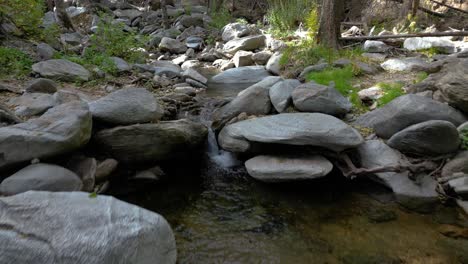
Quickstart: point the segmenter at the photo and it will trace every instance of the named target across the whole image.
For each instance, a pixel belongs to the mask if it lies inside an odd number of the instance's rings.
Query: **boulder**
[[[198,15],[194,15],[188,16],[190,15],[184,15],[178,18],[179,20],[178,22],[183,26],[187,28],[194,26],[198,26],[203,27],[204,25],[204,23],[203,16],[201,16],[197,14]]]
[[[456,129],[460,132],[458,133],[462,133],[462,131],[468,131],[468,122],[466,122],[462,124]]]
[[[463,151],[459,153],[448,162],[446,164],[443,168],[441,173],[442,177],[447,177],[451,176],[456,173],[461,173],[468,174],[468,151]]]
[[[64,59],[53,59],[51,60],[43,61],[32,65],[32,70],[37,73],[46,78],[63,81],[68,81],[72,82],[77,81],[88,81],[91,75],[89,71],[82,66]]]
[[[255,64],[260,65],[266,65],[269,60],[273,54],[269,51],[260,51],[262,52],[254,53],[251,58]]]
[[[225,84],[228,85],[232,85],[236,84],[240,87],[249,87],[249,86],[259,82],[265,78],[271,76],[266,69],[262,66],[245,66],[247,67],[242,67],[230,69],[216,75],[209,81],[212,83],[217,85],[221,85]]]
[[[324,70],[329,67],[329,64],[327,63],[318,63],[320,64],[312,65],[307,67],[300,73],[299,78],[300,79],[305,79],[309,73],[314,72],[320,72]]]
[[[458,200],[457,199],[457,203],[462,209],[465,213],[466,214],[468,215],[468,201]]]
[[[376,100],[380,98],[384,95],[384,93],[383,89],[377,86],[375,86],[359,91],[358,94],[359,98],[363,101],[372,101]]]
[[[33,190],[40,191],[65,192],[68,191],[80,191],[82,187],[82,182],[76,174],[69,170],[56,165],[39,163],[39,164],[30,165],[18,171],[1,182],[0,187],[0,193],[3,195],[13,195]]]
[[[6,106],[1,103],[0,104],[0,126],[2,126],[8,124],[15,124],[20,123],[23,121],[18,117]]]
[[[451,105],[459,109],[468,114],[468,59],[464,59],[453,65],[449,68],[442,74],[438,75],[436,80],[435,85],[441,92],[445,100]]]
[[[224,42],[227,42],[231,40],[239,38],[244,37],[250,34],[251,30],[250,30],[249,26],[241,23],[230,23],[225,26],[222,30],[222,38]]]
[[[249,51],[253,51],[260,48],[265,46],[265,42],[266,38],[264,35],[258,35],[254,36],[249,36],[237,39],[235,39],[231,40],[224,45],[224,50],[229,53],[234,54],[238,51],[240,50]]]
[[[276,111],[280,113],[285,112],[288,107],[292,105],[292,94],[295,88],[302,84],[297,80],[293,79],[289,79],[287,80],[281,81],[272,86],[269,90],[270,99]]]
[[[411,180],[407,171],[402,172],[381,172],[373,174],[370,178],[375,181],[382,184],[392,190],[396,197],[398,202],[405,207],[420,212],[429,212],[433,210],[439,199],[436,190],[437,182],[428,175],[418,175],[415,181]],[[378,140],[367,141],[358,147],[357,151],[362,168],[392,167],[401,165],[405,158],[402,154],[386,145],[386,144]]]
[[[186,42],[187,49],[188,48],[197,50],[201,50],[203,48],[204,42],[203,38],[196,36],[191,36],[187,38],[185,42]]]
[[[254,53],[252,52],[245,51],[239,50],[241,51],[237,51],[232,59],[235,66],[236,67],[250,66],[253,64],[253,60],[252,57]]]
[[[373,128],[376,134],[380,137],[385,138],[389,138],[398,132],[409,126],[431,120],[444,120],[453,123],[456,127],[466,121],[465,116],[453,108],[447,105],[422,96],[411,94],[407,94],[399,97],[382,107],[360,116],[354,123],[359,126],[364,127]]]
[[[168,51],[174,54],[178,54],[185,53],[187,50],[187,46],[183,43],[175,39],[172,39],[167,37],[163,37],[159,45],[159,49],[164,52]]]
[[[29,83],[25,90],[25,92],[30,93],[45,93],[52,94],[58,91],[58,85],[52,80],[44,78],[37,78],[39,79],[35,79]]]
[[[296,157],[282,156],[267,156],[263,155],[252,158],[245,163],[246,168],[249,175],[258,180],[266,182],[285,182],[307,180],[321,178],[329,174],[333,168],[332,163],[325,158],[321,156]]]
[[[115,67],[116,67],[118,72],[120,73],[125,72],[129,72],[131,70],[131,66],[124,60],[122,58],[116,57],[110,57],[110,58],[114,63]]]
[[[37,46],[37,53],[40,60],[41,61],[43,61],[53,59],[54,56],[57,51],[48,44],[46,43],[39,43]]]
[[[352,106],[348,99],[341,95],[334,87],[317,84],[313,82],[309,82],[301,85],[296,88],[292,93],[292,97],[294,105],[299,111],[306,112],[316,112],[328,114],[333,115],[341,115],[345,114],[351,110]]]
[[[199,72],[192,68],[187,68],[182,74],[182,76],[186,78],[190,78],[194,80],[203,84],[206,84],[208,81],[208,79],[199,73]]]
[[[282,56],[282,54],[277,52],[278,53],[275,53],[271,56],[266,65],[266,69],[271,73],[275,75],[280,75],[281,69],[280,61]]]
[[[445,53],[454,53],[456,50],[455,44],[451,41],[446,38],[442,37],[417,37],[413,38],[409,38],[405,39],[403,46],[406,49],[413,51],[425,50],[435,48],[439,51]]]
[[[35,158],[44,158],[63,154],[79,148],[87,144],[91,136],[92,122],[91,114],[86,103],[74,101],[69,103],[63,104],[50,109],[40,117],[23,123],[7,127],[0,128],[0,158],[0,169],[17,163],[29,161]]]
[[[363,47],[364,51],[371,53],[383,53],[389,50],[391,48],[383,42],[382,41],[378,41],[366,40]]]
[[[218,139],[220,145],[223,149],[234,152],[248,152],[251,148],[251,142],[293,145],[322,147],[339,152],[350,148],[354,148],[363,143],[363,138],[357,131],[340,120],[332,116],[318,113],[286,113],[277,115],[246,120],[224,127],[220,133]]]
[[[118,160],[127,163],[143,163],[154,162],[179,158],[187,158],[194,151],[198,148],[203,145],[207,135],[207,128],[203,125],[186,120],[178,120],[174,121],[161,122],[156,124],[140,124],[129,126],[125,126],[102,130],[96,134],[95,139],[103,151],[109,153]]]
[[[88,104],[94,119],[107,123],[118,125],[124,125],[140,123],[147,123],[159,120],[164,115],[164,111],[155,98],[152,93],[143,88],[123,88]]]
[[[451,122],[439,120],[432,120],[412,125],[393,135],[387,142],[389,146],[407,154],[426,155],[441,155],[456,152],[460,145],[460,138],[456,127]]]
[[[168,61],[159,60],[152,63],[151,70],[154,71],[155,75],[159,75],[160,76],[164,75],[169,78],[179,77],[182,71],[182,69],[179,65],[172,63],[174,62]]]
[[[99,264],[132,263],[146,264],[153,263],[176,263],[176,248],[174,236],[169,225],[163,217],[157,214],[127,203],[118,200],[112,197],[100,195],[94,198],[87,193],[77,192],[69,192],[57,193],[32,191],[13,196],[0,198],[0,225],[7,228],[0,229],[0,263],[16,263],[29,264],[42,263]]]
[[[459,197],[465,200],[468,199],[468,174],[463,175],[465,176],[460,175],[456,178],[450,179],[447,183],[447,187],[452,191]]]
[[[53,95],[49,94],[39,93],[25,93],[19,97],[11,98],[7,104],[15,108],[15,114],[21,117],[29,117],[42,114],[48,110],[56,105],[56,103]]]
[[[425,71],[425,70],[430,68],[430,64],[428,62],[421,58],[405,58],[401,59],[397,58],[393,58],[388,60],[381,64],[381,67],[385,70],[391,72],[404,72],[421,71]]]

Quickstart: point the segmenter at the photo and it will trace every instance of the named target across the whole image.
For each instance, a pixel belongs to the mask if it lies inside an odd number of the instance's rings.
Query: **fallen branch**
[[[453,10],[465,13],[466,14],[468,14],[468,11],[463,10],[449,5],[435,0],[428,0],[430,1],[437,4],[441,5]]]
[[[402,38],[423,37],[432,37],[453,36],[468,36],[468,31],[460,31],[456,32],[443,32],[425,33],[403,34],[392,35],[372,36],[367,36],[345,37],[341,37],[340,40],[368,40],[389,39]]]

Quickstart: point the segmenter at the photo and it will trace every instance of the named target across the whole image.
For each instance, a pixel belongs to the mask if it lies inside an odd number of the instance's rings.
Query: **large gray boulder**
[[[161,122],[156,124],[141,124],[129,126],[125,126],[102,130],[96,134],[95,139],[103,151],[108,153],[118,160],[127,163],[143,163],[154,162],[179,158],[185,158],[202,146],[205,141],[207,134],[207,128],[201,124],[186,120]]]
[[[298,157],[274,156],[267,156],[263,155],[252,158],[245,163],[246,168],[249,175],[258,180],[266,182],[283,182],[307,180],[321,178],[329,174],[333,168],[332,163],[322,156]]]
[[[351,110],[352,106],[348,99],[339,93],[334,87],[317,84],[313,82],[309,82],[301,85],[295,89],[292,93],[292,98],[294,105],[299,111],[306,112],[316,112],[328,114],[333,115],[341,115],[345,114]]]
[[[22,117],[29,117],[42,114],[48,110],[56,105],[56,101],[53,95],[49,94],[41,93],[25,93],[19,97],[15,97],[10,99],[7,103],[10,106],[15,108],[15,114]]]
[[[163,116],[164,112],[163,108],[159,104],[153,94],[144,88],[125,88],[114,92],[93,102],[89,103],[89,107],[94,119],[107,123],[119,125],[126,125],[140,123],[147,123],[158,120]]]
[[[366,40],[363,47],[364,51],[371,53],[383,53],[389,50],[391,48],[383,42],[382,41],[378,41]]]
[[[262,66],[245,66],[247,67],[242,67],[230,69],[216,75],[210,80],[210,83],[217,85],[223,85],[223,84],[231,86],[234,85],[238,85],[245,88],[249,86],[259,82],[265,78],[272,75]]]
[[[468,59],[464,59],[455,64],[450,64],[444,72],[437,76],[436,80],[435,85],[441,92],[444,99],[451,105],[459,109],[465,113],[468,113]]]
[[[53,59],[51,60],[43,61],[32,65],[32,70],[37,73],[46,78],[63,81],[68,81],[72,82],[77,81],[88,81],[91,75],[90,72],[80,65],[64,59]]]
[[[63,104],[50,109],[40,117],[26,122],[11,126],[0,128],[0,158],[0,169],[17,163],[29,161],[35,158],[44,158],[59,155],[79,148],[87,144],[91,136],[92,124],[92,118],[86,103],[76,101]]]
[[[439,120],[432,120],[410,126],[395,134],[387,141],[388,145],[404,153],[427,156],[434,155],[441,155],[455,152],[459,149],[460,141],[459,134],[456,127],[450,122]]]
[[[456,173],[461,173],[468,174],[468,151],[463,151],[459,153],[454,157],[443,167],[441,175],[444,177],[448,177],[451,176]]]
[[[406,49],[413,51],[425,50],[433,48],[437,48],[440,51],[446,53],[454,53],[456,49],[455,44],[451,41],[446,38],[442,37],[416,37],[414,38],[409,38],[405,39],[403,46]]]
[[[285,111],[292,103],[292,93],[296,87],[302,84],[298,80],[292,79],[286,79],[288,80],[281,81],[272,86],[269,90],[270,99],[273,105],[277,112],[281,113]]]
[[[281,67],[282,69],[280,62],[282,57],[282,53],[276,52],[271,56],[266,65],[266,69],[271,73],[275,75],[280,75],[281,71]]]
[[[265,46],[265,42],[266,38],[264,35],[258,35],[254,36],[249,36],[237,39],[233,39],[224,44],[224,50],[229,53],[234,54],[238,51],[240,50],[249,51],[253,51],[260,48]]]
[[[370,178],[375,181],[382,184],[392,190],[400,204],[410,209],[421,212],[427,212],[432,211],[439,198],[436,190],[437,182],[428,175],[417,175],[416,181],[410,180],[408,170],[401,172],[381,172],[373,174]],[[394,167],[402,165],[406,158],[401,153],[396,150],[391,148],[384,143],[378,140],[371,140],[364,143],[357,148],[357,152],[359,156],[362,167],[369,169],[383,167]]]
[[[250,34],[251,30],[249,26],[241,23],[230,23],[223,27],[221,34],[222,34],[222,38],[224,42],[227,42],[234,39],[244,37]]]
[[[381,67],[385,70],[391,72],[406,72],[419,71],[423,71],[430,68],[430,64],[425,60],[421,58],[416,58],[412,57],[414,58],[402,58],[404,59],[397,58],[393,58],[388,60],[381,64]]]
[[[18,171],[1,182],[0,187],[0,193],[3,195],[13,195],[33,190],[40,191],[65,192],[66,191],[80,191],[82,187],[82,182],[76,174],[69,170],[56,165],[39,163],[39,164],[30,165]]]
[[[431,120],[444,120],[453,123],[456,127],[466,121],[465,116],[453,108],[447,105],[422,96],[412,94],[408,94],[397,98],[383,107],[360,116],[355,123],[357,126],[372,128],[379,137],[385,138],[389,138],[406,127],[419,123]]]
[[[174,62],[168,61],[159,60],[152,63],[155,75],[159,75],[160,76],[164,75],[169,78],[172,78],[180,76],[182,71],[181,67],[179,65],[172,63]]]
[[[246,120],[226,126],[220,133],[218,138],[220,146],[226,150],[234,152],[246,152],[250,150],[252,142],[293,145],[322,147],[338,152],[350,148],[355,148],[364,142],[363,138],[357,131],[340,120],[332,116],[318,113],[286,113],[277,115]]]
[[[52,80],[44,78],[39,78],[31,81],[25,89],[26,94],[27,93],[45,93],[52,94],[58,91],[58,85]]]
[[[164,52],[168,51],[169,52],[174,54],[178,54],[185,53],[187,50],[187,48],[185,44],[175,39],[172,39],[167,37],[163,37],[159,45],[159,49]]]
[[[118,200],[112,197],[100,195],[94,198],[87,193],[75,192],[54,193],[31,191],[14,196],[0,198],[0,226],[5,227],[0,229],[0,263],[11,263],[32,264],[41,263],[98,264],[113,264],[136,263],[141,264],[166,263],[171,264],[176,262],[176,246],[174,236],[170,227],[166,220],[160,215],[127,203]]]

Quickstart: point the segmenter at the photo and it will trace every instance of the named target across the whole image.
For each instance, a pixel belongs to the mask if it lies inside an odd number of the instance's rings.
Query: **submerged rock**
[[[257,156],[247,161],[245,165],[250,176],[258,180],[266,182],[282,182],[306,180],[321,178],[329,174],[333,168],[333,165],[325,158],[321,156],[299,157],[275,156]]]
[[[100,195],[94,198],[90,197],[88,193],[75,192],[59,193],[39,192],[32,191],[9,197],[0,198],[0,226],[5,227],[0,229],[0,263],[14,263],[31,264],[42,263],[99,264],[132,263],[146,264],[155,263],[176,263],[176,248],[174,236],[169,225],[163,217],[157,214],[127,203],[118,200],[112,197]]]
[[[234,152],[246,152],[250,150],[252,142],[279,144],[323,147],[338,152],[350,148],[356,147],[363,143],[363,138],[357,131],[340,120],[332,116],[318,113],[285,113],[277,115],[264,117],[242,121],[225,127],[220,133],[218,139],[221,147],[226,150]]]

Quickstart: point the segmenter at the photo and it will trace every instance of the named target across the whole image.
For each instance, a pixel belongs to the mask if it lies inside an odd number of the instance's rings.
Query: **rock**
[[[171,28],[169,29],[160,29],[154,32],[150,35],[151,38],[149,42],[149,45],[153,47],[158,47],[161,42],[162,38],[167,37],[172,39],[176,39],[181,33],[182,32],[175,28]]]
[[[260,51],[262,52],[254,53],[251,57],[254,63],[258,65],[266,65],[268,61],[271,57],[274,54],[269,51]]]
[[[253,58],[252,60],[253,52],[249,52],[240,50],[241,51],[237,51],[232,59],[235,66],[236,67],[251,66],[253,63]]]
[[[32,70],[37,73],[46,78],[63,81],[68,81],[72,82],[77,81],[88,81],[91,75],[90,72],[80,65],[69,61],[64,59],[54,59],[50,60],[44,61],[32,65]]]
[[[387,57],[387,55],[386,54],[376,53],[363,53],[362,56],[369,59],[370,61],[377,62],[381,63],[384,62]]]
[[[459,197],[460,197],[465,200],[468,199],[468,174],[464,174],[464,176],[461,176],[457,178],[452,179],[447,182],[448,187]]]
[[[320,63],[318,64],[306,67],[300,74],[299,77],[301,79],[305,79],[309,73],[314,72],[320,72],[324,70],[329,67],[329,64],[327,63]]]
[[[380,98],[384,95],[383,89],[377,86],[374,86],[360,91],[358,93],[359,98],[363,101],[372,101],[376,100]]]
[[[52,59],[57,51],[48,44],[46,43],[39,43],[37,46],[37,53],[40,60],[43,61]]]
[[[1,103],[0,104],[0,127],[4,124],[13,124],[20,123],[23,121],[18,117],[14,114],[14,113],[9,110],[9,108]]]
[[[435,86],[439,89],[443,96],[449,104],[459,109],[468,114],[468,85],[467,87],[468,79],[468,59],[463,59],[458,63],[450,66],[447,70],[436,79]]]
[[[458,150],[460,143],[459,135],[456,127],[451,122],[439,120],[432,120],[412,125],[393,135],[387,142],[389,146],[398,150],[404,153],[422,155],[441,155],[451,153]]]
[[[201,50],[203,46],[204,41],[203,38],[195,36],[191,36],[186,39],[186,44],[187,48],[189,48],[197,50]]]
[[[407,171],[398,173],[396,172],[387,172],[376,173],[370,178],[392,190],[397,198],[397,202],[406,207],[412,210],[426,213],[433,210],[439,199],[436,190],[437,182],[428,175],[419,175],[416,181],[411,180]],[[378,140],[367,141],[358,147],[357,152],[360,158],[362,168],[367,168],[388,167],[399,166],[405,158],[402,154],[386,145],[386,144]]]
[[[372,75],[376,74],[379,72],[379,68],[376,67],[370,64],[365,63],[361,62],[357,62],[354,64],[357,68],[359,72],[359,73],[363,74]]]
[[[335,151],[339,152],[346,149],[356,147],[363,143],[363,138],[357,131],[335,117],[318,113],[286,113],[277,115],[246,120],[226,126],[219,134],[218,141],[221,147],[226,150],[234,152],[246,152],[250,150],[252,142],[306,146],[313,146],[326,148]]]
[[[464,239],[468,240],[468,228],[451,225],[441,225],[438,229],[438,230],[442,235],[455,239]]]
[[[74,33],[65,33],[60,35],[60,40],[63,45],[74,46],[80,45],[82,43],[84,36],[77,32],[72,32]]]
[[[352,64],[353,62],[351,60],[344,58],[342,58],[337,60],[332,63],[332,66],[338,68],[344,68]]]
[[[81,180],[76,174],[69,170],[56,165],[39,163],[39,164],[30,165],[22,169],[5,179],[0,185],[0,193],[3,195],[13,195],[33,190],[42,191],[62,192],[71,191],[80,191],[82,184]]]
[[[467,213],[468,215],[468,201],[456,200],[458,205],[462,208],[466,215]]]
[[[448,162],[446,164],[443,168],[441,173],[442,177],[447,177],[451,176],[456,173],[463,173],[468,174],[468,151],[464,151],[459,153],[453,158]]]
[[[126,61],[121,58],[117,57],[110,57],[110,58],[114,63],[116,68],[119,73],[125,72],[129,72],[131,69],[131,67]]]
[[[241,50],[248,51],[252,51],[262,47],[265,46],[265,42],[266,38],[264,35],[259,35],[255,36],[249,36],[237,39],[235,39],[231,40],[224,45],[224,50],[229,53],[234,54],[238,51]]]
[[[29,83],[25,90],[25,92],[30,93],[45,93],[52,94],[56,92],[57,92],[58,86],[55,82],[49,79],[43,78],[38,78]]]
[[[437,48],[437,50],[446,53],[454,53],[456,50],[455,44],[451,41],[445,38],[439,37],[416,37],[414,38],[409,38],[405,39],[403,46],[404,48],[412,51],[425,50],[433,48]]]
[[[97,183],[101,183],[106,181],[115,170],[116,169],[118,165],[118,161],[114,159],[108,158],[97,165],[95,177],[95,182]]]
[[[170,61],[166,61],[158,60],[160,61],[156,61],[152,64],[155,75],[159,75],[160,76],[164,75],[169,78],[172,78],[179,77],[182,71],[181,67],[174,63]]]
[[[105,152],[109,153],[118,160],[127,163],[139,163],[154,162],[179,158],[186,158],[204,143],[207,135],[207,128],[203,125],[186,120],[178,120],[174,121],[161,122],[156,124],[141,124],[102,130],[97,133],[95,139]]]
[[[356,120],[355,124],[362,127],[373,128],[375,132],[379,137],[388,138],[407,127],[412,125],[431,120],[444,120],[453,123],[456,127],[467,120],[462,114],[448,105],[432,100],[428,98],[412,94],[408,94],[399,97],[382,107],[362,115]]]
[[[163,180],[166,176],[165,172],[158,166],[156,166],[149,169],[137,172],[133,178],[131,179],[134,180],[138,180],[146,182],[157,182]]]
[[[185,27],[188,28],[192,26],[198,26],[203,27],[204,25],[203,16],[198,15],[194,15],[188,16],[189,15],[185,15],[180,17],[178,22]]]
[[[203,84],[206,84],[208,81],[209,80],[194,69],[192,68],[188,68],[183,72],[182,76],[186,78],[190,78],[194,80]]]
[[[222,38],[224,42],[227,42],[231,40],[244,37],[250,34],[251,30],[250,29],[247,25],[240,23],[230,23],[223,27],[222,32]]]
[[[15,106],[15,114],[21,117],[29,117],[37,115],[42,114],[51,108],[55,106],[56,102],[52,94],[36,93],[26,93],[19,97],[12,98],[8,101],[8,105]]]
[[[467,131],[468,129],[468,122],[466,122],[462,124],[456,129],[460,132],[458,133],[462,133],[462,131]]]
[[[181,42],[177,40],[166,37],[163,37],[159,45],[160,50],[164,52],[166,51],[176,54],[186,53],[187,49],[186,45]]]
[[[189,78],[188,77],[185,81],[190,85],[198,88],[207,89],[207,88],[206,84],[200,82]]]
[[[196,89],[192,87],[187,84],[187,86],[179,87],[174,88],[174,92],[179,93],[187,94],[187,95],[191,96],[195,96],[197,93],[197,89]]]
[[[277,83],[269,89],[269,93],[270,99],[276,111],[280,113],[285,112],[288,107],[292,104],[292,93],[296,88],[302,84],[297,80],[293,79],[289,79]]]
[[[422,71],[430,67],[428,62],[420,58],[407,58],[401,59],[393,58],[395,59],[390,59],[381,64],[381,67],[385,70],[391,72],[401,72]]]
[[[269,72],[275,75],[280,75],[281,69],[280,61],[282,56],[282,54],[277,52],[273,54],[267,63],[266,68]]]
[[[274,52],[276,52],[281,51],[287,47],[287,45],[284,41],[275,39],[274,38],[270,38],[266,41],[268,42],[267,45],[270,50]]]
[[[96,159],[82,156],[74,156],[68,161],[67,168],[74,172],[82,181],[83,185],[81,190],[87,192],[93,192],[94,190],[96,180],[95,179],[97,167],[97,163]]]
[[[245,164],[248,174],[258,180],[266,182],[283,182],[307,180],[321,178],[329,174],[333,168],[332,163],[325,158],[317,155],[318,156],[302,157],[276,156],[258,156],[248,160]]]
[[[390,49],[390,47],[383,42],[381,41],[376,41],[366,40],[363,47],[364,51],[371,53],[384,53]]]
[[[74,102],[63,104],[50,109],[46,113],[40,117],[23,123],[7,127],[0,128],[0,155],[2,158],[0,161],[0,169],[17,163],[29,161],[35,158],[41,159],[66,153],[84,146],[89,140],[91,135],[92,121],[91,114],[86,103]]]
[[[211,83],[219,85],[225,84],[229,85],[237,84],[240,88],[249,86],[259,82],[265,78],[271,76],[266,69],[262,66],[245,66],[247,67],[242,67],[230,69],[216,75],[210,80]]]
[[[68,263],[73,264],[84,263],[91,264],[136,263],[142,264],[157,263],[176,263],[176,248],[174,236],[169,225],[163,217],[157,214],[127,203],[118,200],[112,197],[100,195],[95,198],[90,197],[88,193],[74,192],[61,193],[39,192],[29,192],[18,195],[0,198],[1,210],[0,225],[11,227],[0,229],[0,240],[2,244],[0,251],[0,263],[21,263],[25,264],[42,263]]]
[[[107,123],[119,125],[124,125],[140,123],[147,123],[158,120],[163,116],[164,112],[163,108],[159,104],[153,94],[144,88],[126,88],[116,91],[89,104],[90,110],[94,118],[100,121]]]
[[[313,82],[309,82],[301,85],[296,88],[292,93],[292,97],[294,105],[299,111],[306,112],[316,112],[328,114],[333,115],[341,115],[345,114],[351,110],[352,106],[349,100],[342,96],[334,87],[321,85],[317,84]]]

